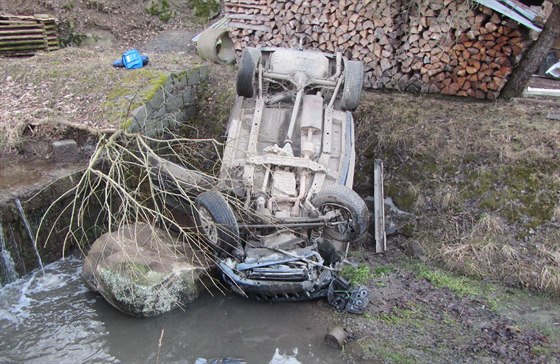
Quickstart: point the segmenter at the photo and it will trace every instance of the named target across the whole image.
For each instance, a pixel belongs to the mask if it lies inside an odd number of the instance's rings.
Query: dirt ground
[[[371,291],[371,301],[363,316],[336,312],[331,318],[331,325],[341,327],[347,332],[348,341],[343,350],[348,363],[449,363],[453,362],[476,363],[560,363],[560,306],[557,299],[484,281],[472,279],[435,268],[405,254],[401,239],[393,238],[389,240],[390,249],[382,255],[371,255],[372,246],[366,246],[353,250],[351,260],[371,268],[365,284]]]
[[[547,119],[548,113],[560,111],[559,102],[483,102],[454,98],[368,91],[355,115],[357,145],[356,190],[364,197],[372,194],[373,158],[383,159],[385,167],[385,193],[402,213],[390,213],[394,232],[389,241],[389,252],[375,256],[371,243],[353,247],[350,259],[363,269],[360,279],[372,291],[372,300],[364,316],[333,312],[329,320],[347,330],[349,339],[343,350],[349,362],[369,363],[528,362],[560,362],[560,136],[560,122]],[[118,125],[102,111],[112,89],[125,85],[125,73],[107,66],[131,45],[151,55],[151,64],[145,72],[182,68],[199,61],[189,40],[204,22],[195,20],[186,9],[167,22],[146,13],[142,2],[108,0],[95,2],[54,0],[9,2],[1,0],[0,11],[29,14],[50,12],[71,23],[74,34],[88,34],[83,45],[23,60],[0,59],[0,79],[3,91],[0,97],[0,147],[6,159],[25,152],[22,142],[65,137],[71,128],[63,122],[80,123],[92,128],[110,128]],[[209,83],[199,89],[199,114],[188,129],[187,137],[221,137],[234,96],[233,90],[235,69],[229,66],[212,66]]]

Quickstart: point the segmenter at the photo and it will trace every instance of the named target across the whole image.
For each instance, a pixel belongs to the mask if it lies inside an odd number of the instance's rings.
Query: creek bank
[[[106,230],[106,212],[102,213],[99,205],[94,203],[83,218],[82,234],[70,234],[68,228],[75,221],[70,208],[74,195],[70,192],[79,181],[87,158],[94,150],[95,137],[93,133],[96,129],[84,124],[67,123],[58,128],[55,124],[28,124],[25,130],[32,130],[37,135],[17,145],[21,156],[0,159],[0,219],[3,235],[2,256],[11,257],[0,260],[0,281],[2,285],[10,282],[14,276],[22,276],[45,263],[53,262],[77,247],[87,252],[88,245]],[[145,69],[120,74],[121,85],[113,84],[101,106],[104,117],[122,121],[121,127],[127,128],[129,132],[139,132],[149,137],[164,135],[167,131],[179,129],[198,116],[197,97],[199,87],[206,82],[209,67],[192,65],[181,71],[170,71],[166,69]],[[31,234],[29,234],[16,206],[15,200],[21,201],[22,208],[29,221]],[[14,117],[5,124],[0,123],[0,138],[4,127],[10,127],[10,122],[18,119]],[[71,68],[68,72],[77,77],[82,70]],[[33,243],[30,235],[35,235],[38,229],[37,244]],[[57,74],[54,70],[58,67],[54,64],[49,66],[53,72],[48,78]],[[49,210],[40,228],[41,218]],[[79,101],[84,99],[80,96],[75,96]],[[73,161],[78,163],[59,163]],[[45,128],[51,130],[45,134]],[[51,144],[50,138],[56,141]]]
[[[68,164],[58,165],[44,160],[36,159],[31,161],[14,160],[1,162],[0,175],[0,219],[2,238],[4,242],[2,254],[5,257],[10,256],[14,264],[10,269],[8,260],[4,259],[0,261],[0,282],[4,285],[16,278],[27,274],[44,263],[55,261],[76,247],[74,241],[68,241],[68,245],[63,244],[68,231],[66,227],[70,224],[71,214],[65,209],[72,201],[72,196],[63,196],[66,192],[73,188],[81,176],[82,164]],[[51,210],[43,223],[44,228],[40,232],[36,250],[32,239],[37,231],[42,217],[47,210]],[[85,227],[91,238],[96,234],[94,224]],[[27,227],[22,215],[26,216],[29,226]],[[18,201],[21,206],[21,212],[18,207]],[[92,217],[91,222],[96,221]]]
[[[383,254],[371,255],[372,245],[358,247],[352,251],[350,259],[370,268],[366,285],[371,291],[371,302],[362,316],[339,313],[333,315],[331,325],[344,328],[349,338],[343,350],[348,362],[357,363],[372,361],[378,363],[438,363],[461,362],[483,363],[498,362],[522,362],[527,363],[558,362],[560,358],[560,304],[552,298],[505,287],[485,281],[472,280],[463,276],[456,276],[428,266],[418,260],[405,256],[406,241],[399,237],[394,237],[388,242],[389,250]]]

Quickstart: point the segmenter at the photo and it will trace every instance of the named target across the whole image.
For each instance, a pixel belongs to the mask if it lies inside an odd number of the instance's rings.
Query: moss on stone
[[[130,117],[132,111],[139,107],[148,103],[164,86],[170,75],[166,72],[143,68],[143,69],[131,71],[116,85],[108,92],[106,100],[101,106],[106,118],[110,120],[119,121],[122,128],[129,127],[132,121]]]

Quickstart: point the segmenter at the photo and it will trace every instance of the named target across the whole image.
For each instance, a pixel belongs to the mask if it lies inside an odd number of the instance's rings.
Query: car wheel
[[[219,193],[215,191],[207,191],[197,196],[195,200],[195,208],[196,206],[195,216],[197,228],[204,236],[210,245],[215,248],[218,255],[222,255],[238,256],[240,253],[239,228],[234,213],[223,196]]]
[[[359,238],[366,233],[368,223],[369,215],[367,207],[364,201],[358,194],[348,187],[340,185],[333,185],[322,190],[313,198],[312,203],[323,215],[329,212],[333,211],[337,212],[337,216],[329,221],[323,232],[326,237],[345,242]]]
[[[360,99],[362,93],[364,72],[363,71],[363,64],[359,61],[346,61],[345,64],[344,74],[345,78],[340,107],[342,110],[353,111],[357,109]]]
[[[236,85],[237,95],[249,98],[254,97],[255,89],[256,73],[261,56],[261,52],[258,48],[244,48],[243,50],[237,75]]]

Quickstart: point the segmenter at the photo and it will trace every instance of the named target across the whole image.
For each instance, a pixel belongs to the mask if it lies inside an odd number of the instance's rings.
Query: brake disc
[[[329,304],[341,311],[344,310],[350,313],[359,314],[363,313],[369,302],[370,292],[365,286],[361,286],[351,287],[350,283],[341,277],[336,277],[329,285],[327,296]]]

